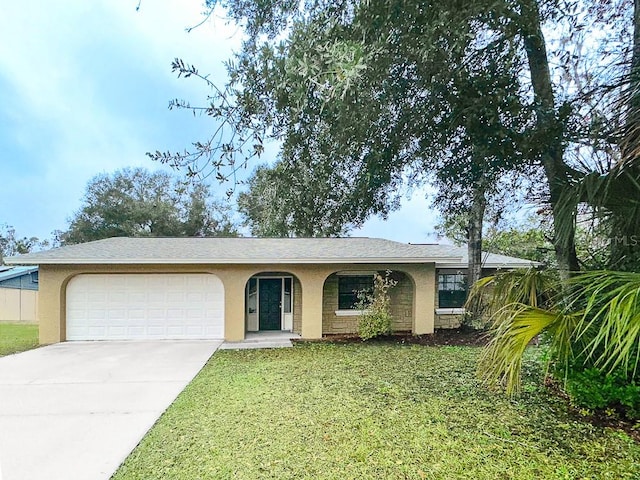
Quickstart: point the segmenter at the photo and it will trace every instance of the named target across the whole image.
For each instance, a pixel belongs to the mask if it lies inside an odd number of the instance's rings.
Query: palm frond
[[[609,373],[619,367],[634,374],[638,371],[640,350],[640,273],[609,271],[584,272],[570,280],[575,288],[570,302],[574,308],[583,303],[584,307],[576,331],[576,341],[583,340],[584,346],[581,353],[597,367]]]
[[[469,293],[468,302],[482,302],[488,305],[491,315],[506,305],[513,304],[522,304],[536,307],[545,305],[556,296],[558,285],[558,279],[556,272],[548,270],[539,270],[532,268],[496,272],[495,275],[482,278],[473,285]]]
[[[490,388],[504,387],[508,395],[513,395],[519,392],[521,388],[521,380],[522,360],[526,348],[535,337],[546,331],[553,331],[554,349],[568,358],[571,354],[571,344],[569,340],[572,336],[576,321],[574,316],[517,303],[513,303],[505,306],[496,312],[493,326],[490,332],[492,338],[482,353],[478,367],[478,373],[484,384]]]
[[[608,225],[612,243],[612,266],[619,268],[627,263],[628,259],[622,258],[628,253],[625,248],[631,237],[640,231],[640,157],[618,162],[612,169],[605,173],[595,172],[586,173],[564,188],[556,206],[554,222],[556,226],[556,234],[561,242],[568,241],[573,234],[577,220],[578,210],[585,212],[585,209],[579,209],[580,205],[587,206],[590,213],[591,220]]]

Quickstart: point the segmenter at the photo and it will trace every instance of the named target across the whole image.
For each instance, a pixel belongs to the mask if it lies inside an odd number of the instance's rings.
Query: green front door
[[[259,330],[281,330],[281,310],[282,288],[282,279],[259,279]]]

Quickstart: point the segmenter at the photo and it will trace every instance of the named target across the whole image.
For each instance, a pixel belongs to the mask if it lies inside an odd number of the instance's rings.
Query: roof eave
[[[461,257],[451,257],[391,258],[321,258],[299,259],[292,258],[288,259],[196,259],[89,259],[34,259],[30,260],[22,259],[18,263],[18,257],[13,257],[13,264],[48,265],[120,265],[161,264],[165,265],[180,264],[205,264],[236,265],[259,264],[334,264],[338,263],[351,264],[419,264],[461,260]]]
[[[488,269],[511,268],[520,268],[539,267],[544,265],[537,262],[517,262],[511,263],[502,262],[498,263],[483,263],[481,268]],[[469,264],[465,263],[438,263],[437,261],[436,266],[438,268],[448,268],[452,269],[459,268],[467,268]]]

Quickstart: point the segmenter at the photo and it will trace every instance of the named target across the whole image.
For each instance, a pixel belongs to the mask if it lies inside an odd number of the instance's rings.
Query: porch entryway
[[[246,326],[247,332],[280,331],[292,332],[293,328],[293,277],[282,275],[268,275],[264,274],[251,277],[247,283],[245,295],[246,315]]]
[[[239,342],[224,342],[220,347],[220,349],[252,349],[275,348],[284,348],[293,346],[292,341],[302,337],[298,334],[286,331],[264,330],[266,331],[252,332],[247,332],[244,340]]]

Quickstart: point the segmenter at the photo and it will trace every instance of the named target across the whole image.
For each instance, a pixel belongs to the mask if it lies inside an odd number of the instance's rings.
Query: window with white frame
[[[467,296],[467,277],[465,273],[458,272],[454,273],[438,273],[438,308],[461,308],[464,306]]]

